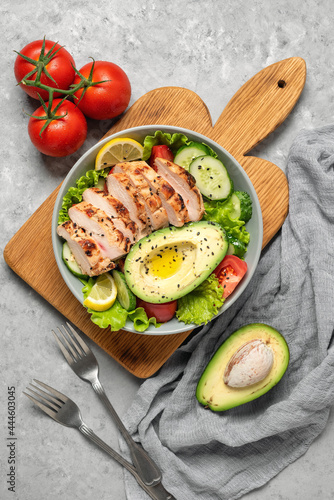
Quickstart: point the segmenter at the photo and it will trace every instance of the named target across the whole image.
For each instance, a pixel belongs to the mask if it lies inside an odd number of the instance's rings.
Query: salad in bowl
[[[228,152],[210,139],[198,133],[178,127],[151,125],[124,130],[102,140],[81,157],[64,180],[55,203],[52,224],[52,238],[55,257],[62,276],[71,291],[87,310],[92,321],[100,327],[153,335],[162,335],[179,333],[207,323],[230,307],[241,294],[249,282],[257,266],[262,246],[262,219],[260,206],[254,187],[244,170]]]

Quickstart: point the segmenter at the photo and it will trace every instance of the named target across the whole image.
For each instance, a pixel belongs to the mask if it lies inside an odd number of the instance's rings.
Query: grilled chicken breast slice
[[[124,236],[129,238],[132,244],[135,240],[138,232],[138,228],[135,222],[131,220],[128,209],[118,200],[112,196],[97,188],[93,187],[85,190],[82,195],[84,201],[102,210],[111,218],[114,225],[118,230],[122,232]]]
[[[113,173],[122,173],[128,176],[132,184],[142,196],[145,206],[147,214],[151,224],[152,230],[157,230],[168,226],[169,224],[168,216],[166,210],[163,206],[160,198],[153,190],[148,183],[145,178],[138,170],[136,166],[136,162],[124,162],[116,165],[113,169]]]
[[[143,175],[151,188],[159,197],[161,199],[162,205],[166,210],[170,224],[179,227],[184,225],[184,223],[189,221],[188,212],[183,199],[165,179],[159,175],[144,161],[130,162],[136,165],[136,170]]]
[[[151,232],[151,228],[149,220],[147,216],[146,210],[143,198],[136,188],[134,188],[128,176],[122,173],[112,173],[112,170],[108,175],[106,181],[108,193],[115,197],[117,199],[128,209],[131,219],[137,224],[139,231],[138,237],[139,239],[145,236]]]
[[[114,260],[124,256],[129,252],[131,244],[130,240],[123,235],[114,225],[111,218],[103,211],[86,202],[82,202],[72,206],[68,211],[70,219],[85,230],[96,242],[103,257],[109,258],[110,260]]]
[[[164,178],[182,197],[187,208],[190,221],[200,221],[204,213],[204,205],[202,196],[199,190],[196,186],[196,182],[193,176],[183,168],[176,164],[168,160],[161,158],[156,158],[154,164],[157,174]]]
[[[96,242],[84,229],[79,227],[77,224],[70,221],[66,221],[57,227],[57,234],[67,241],[73,255],[83,274],[90,276],[96,276],[115,268],[116,264],[108,258],[103,258]]]

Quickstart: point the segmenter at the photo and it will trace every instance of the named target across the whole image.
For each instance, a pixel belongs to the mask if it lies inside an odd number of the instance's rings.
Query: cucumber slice
[[[64,242],[62,252],[62,257],[65,264],[68,268],[76,277],[81,278],[88,279],[87,275],[83,274],[81,269],[77,263],[73,255],[67,242]]]
[[[247,251],[247,245],[230,234],[226,232],[227,236],[227,239],[229,243],[229,246],[227,251],[227,255],[235,255],[242,259],[243,259]]]
[[[127,284],[125,279],[124,274],[117,270],[113,270],[112,273],[117,289],[117,297],[122,307],[128,311],[134,310],[136,307],[136,298],[129,288]]]
[[[235,193],[232,193],[230,200],[227,202],[230,203],[231,201],[232,206],[232,210],[230,211],[230,215],[231,219],[240,219],[241,211],[240,199],[238,197]]]
[[[233,183],[223,163],[219,160],[211,156],[200,156],[192,161],[189,168],[189,172],[195,177],[197,187],[204,196],[211,200],[224,200],[230,197],[233,191]]]
[[[210,151],[208,147],[202,143],[194,142],[190,142],[189,145],[183,146],[178,150],[176,154],[173,162],[189,171],[189,167],[191,162],[199,156],[204,155],[209,155]]]

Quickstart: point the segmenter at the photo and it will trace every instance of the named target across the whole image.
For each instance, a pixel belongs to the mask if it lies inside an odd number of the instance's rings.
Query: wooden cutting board
[[[245,169],[255,188],[261,205],[264,227],[263,248],[282,226],[288,212],[288,185],[283,171],[271,162],[246,154],[280,125],[290,113],[297,101],[305,84],[306,74],[305,60],[293,57],[269,66],[258,73],[243,85],[230,101],[213,127],[208,109],[198,95],[187,89],[175,87],[158,88],[142,96],[108,132],[107,136],[130,127],[153,124],[180,126],[200,133],[212,139],[229,151]],[[139,378],[146,378],[154,374],[189,335],[191,331],[173,335],[141,335],[124,331],[112,332],[98,328],[90,320],[86,310],[71,293],[62,278],[53,255],[51,235],[51,223],[53,208],[60,185],[46,200],[5,246],[4,255],[7,265],[60,312],[125,368]]]

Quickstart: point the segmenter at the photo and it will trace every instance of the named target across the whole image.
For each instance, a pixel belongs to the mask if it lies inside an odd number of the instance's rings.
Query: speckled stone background
[[[230,99],[243,83],[265,66],[292,56],[305,58],[308,72],[306,86],[296,107],[279,129],[257,147],[254,154],[270,160],[284,170],[290,145],[299,130],[331,123],[334,119],[334,36],[333,25],[334,5],[331,0],[223,1],[163,0],[118,0],[89,2],[82,0],[49,2],[41,1],[2,0],[1,9],[1,30],[0,39],[2,59],[0,114],[1,131],[1,249],[62,180],[76,160],[108,130],[110,123],[89,121],[89,136],[80,151],[65,159],[54,159],[41,155],[30,142],[27,131],[28,115],[38,106],[15,85],[13,70],[16,53],[29,42],[44,36],[65,45],[74,57],[78,69],[92,58],[108,60],[120,65],[128,73],[132,86],[131,104],[151,89],[164,86],[182,86],[194,91],[206,102],[214,123]],[[58,425],[32,406],[21,392],[33,377],[55,385],[78,403],[88,425],[117,449],[118,440],[114,425],[89,387],[77,378],[65,364],[49,331],[65,319],[10,270],[1,258],[1,326],[0,345],[1,367],[0,414],[0,499],[57,500],[125,499],[122,468],[87,442],[78,432]],[[312,445],[308,452],[261,489],[246,495],[249,500],[328,500],[334,498],[334,424],[332,415],[325,431]],[[120,415],[125,413],[142,381],[135,378],[91,342],[101,365],[101,378]],[[8,481],[10,450],[8,436],[8,389],[15,386],[16,403],[15,426],[15,492],[8,491]]]

